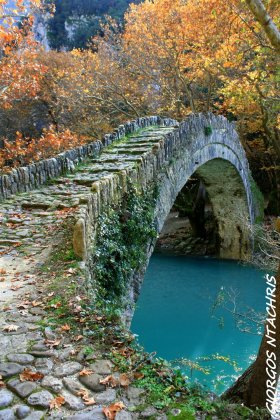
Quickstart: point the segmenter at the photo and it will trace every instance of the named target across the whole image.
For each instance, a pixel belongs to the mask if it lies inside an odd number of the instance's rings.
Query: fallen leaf
[[[3,331],[11,332],[13,331],[17,331],[19,327],[20,326],[14,325],[7,325],[9,326],[5,326],[3,329]]]
[[[66,332],[70,330],[72,328],[67,324],[63,325],[60,329],[62,330],[60,331],[66,331]]]
[[[61,406],[65,404],[65,398],[63,396],[59,395],[56,397],[52,400],[51,400],[49,404],[51,410],[52,409],[57,409],[61,407]]]
[[[56,309],[62,306],[62,303],[60,302],[58,302],[54,304],[51,304],[51,308],[55,308]]]
[[[84,338],[82,335],[79,335],[74,338],[75,341],[79,341]]]
[[[69,268],[67,271],[67,273],[72,274],[73,274],[77,271],[76,270],[75,268]]]
[[[125,357],[127,357],[131,356],[134,352],[134,350],[128,347],[124,348],[122,348],[118,350],[118,353]]]
[[[43,303],[42,301],[37,301],[35,300],[31,302],[33,307],[41,306]]]
[[[78,305],[74,305],[74,309],[75,307],[74,312],[77,313],[78,313],[82,311],[82,306]]]
[[[103,412],[108,420],[114,420],[116,416],[117,412],[118,412],[124,409],[125,407],[125,405],[121,402],[116,402],[118,403],[114,403],[107,407],[105,407],[103,408]]]
[[[32,372],[30,369],[26,368],[25,368],[23,372],[20,375],[20,379],[22,382],[25,381],[30,381],[35,382],[42,379],[44,376],[45,375],[39,372]]]
[[[96,404],[95,400],[89,396],[89,395],[87,390],[82,388],[82,389],[77,392],[77,396],[81,396],[82,400],[84,401],[85,405],[92,405]]]
[[[113,346],[118,347],[122,346],[125,344],[121,341],[114,341],[113,344]]]
[[[88,390],[87,390],[83,388],[82,388],[78,391],[77,392],[77,396],[81,396],[79,397],[84,398],[85,396],[88,397]]]
[[[0,376],[0,388],[2,388],[6,386],[4,382],[1,380],[3,379],[1,375]]]
[[[85,368],[83,368],[82,371],[79,372],[79,375],[82,376],[86,376],[90,375],[94,373],[93,371]]]
[[[124,387],[128,387],[130,385],[131,381],[128,375],[124,373],[122,374],[121,374],[119,379],[120,383],[120,385]]]
[[[89,399],[91,398],[86,399],[88,398],[83,398],[84,404],[88,406],[96,404],[96,402],[93,398]]]
[[[143,373],[139,372],[134,372],[134,374],[133,374],[135,379],[140,379],[144,378],[145,375]]]
[[[100,379],[100,384],[102,384],[106,386],[111,386],[112,388],[116,387],[119,383],[117,379],[112,375],[108,375],[108,376],[101,380]]]
[[[15,291],[23,287],[22,285],[18,285],[16,286],[12,286],[10,289],[13,291]]]
[[[61,342],[61,340],[59,339],[55,339],[57,340],[45,340],[45,344],[50,348],[52,349],[53,347],[57,347]]]
[[[7,271],[5,270],[6,269],[0,268],[0,274],[3,275],[7,274]]]

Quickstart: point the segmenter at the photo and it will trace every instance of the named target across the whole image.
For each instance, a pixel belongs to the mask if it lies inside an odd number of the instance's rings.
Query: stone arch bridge
[[[242,260],[250,253],[251,241],[248,227],[253,223],[258,212],[251,188],[252,180],[246,156],[233,125],[221,116],[199,114],[192,115],[180,124],[174,120],[155,117],[144,120],[145,127],[130,134],[125,140],[115,144],[104,150],[100,157],[84,169],[77,182],[83,184],[91,185],[91,195],[87,204],[80,211],[80,216],[74,230],[74,249],[79,256],[86,259],[94,241],[98,217],[109,206],[119,206],[127,189],[128,180],[138,186],[144,194],[153,185],[157,186],[157,200],[155,210],[155,222],[159,234],[177,196],[188,180],[194,174],[203,181],[209,196],[218,225],[220,244],[219,257]]]
[[[74,209],[73,249],[75,253],[85,261],[89,261],[94,253],[94,247],[98,230],[99,218],[109,207],[117,208],[121,206],[126,194],[129,182],[135,183],[144,195],[156,184],[158,193],[155,208],[155,219],[158,233],[160,232],[177,196],[190,177],[194,174],[201,179],[206,187],[218,225],[220,248],[219,253],[221,258],[244,259],[250,251],[251,244],[248,226],[254,222],[257,211],[251,187],[252,183],[247,159],[243,148],[233,125],[221,116],[210,114],[193,114],[180,124],[174,120],[157,117],[144,117],[121,126],[112,134],[106,135],[103,140],[65,152],[52,159],[48,159],[26,167],[13,170],[11,174],[0,177],[0,199],[4,200],[2,207],[19,206],[32,218],[40,210],[50,212],[56,209],[70,208]],[[147,255],[151,254],[154,245],[152,241],[147,247]],[[5,238],[9,238],[2,229],[3,238],[0,248],[5,246]]]

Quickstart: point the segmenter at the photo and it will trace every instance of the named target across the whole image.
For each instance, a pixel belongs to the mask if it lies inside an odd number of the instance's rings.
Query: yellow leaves
[[[234,67],[234,63],[230,61],[227,61],[223,63],[223,67],[225,68],[229,68]]]
[[[4,141],[5,146],[4,150],[1,150],[0,159],[0,164],[6,160],[17,161],[19,157],[27,164],[40,159],[52,156],[56,153],[60,152],[66,149],[70,149],[81,144],[85,141],[83,137],[73,134],[69,130],[59,133],[55,132],[51,127],[49,130],[42,134],[41,138],[37,140],[23,137],[18,131],[16,139],[14,142]],[[41,302],[34,301],[32,306],[40,306]],[[70,327],[65,325],[62,329],[64,331],[69,331]],[[58,307],[62,304],[58,303],[54,307]]]

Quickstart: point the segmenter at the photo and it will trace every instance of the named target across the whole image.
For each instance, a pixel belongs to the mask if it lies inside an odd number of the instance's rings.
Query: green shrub
[[[128,282],[134,271],[138,270],[146,262],[147,250],[148,244],[152,242],[156,236],[156,231],[154,223],[155,191],[153,191],[144,195],[139,193],[135,187],[130,186],[125,202],[122,209],[118,210],[111,208],[99,218],[99,228],[97,234],[97,241],[95,251],[95,256],[94,277],[102,291],[102,294],[105,299],[120,298],[125,293]]]

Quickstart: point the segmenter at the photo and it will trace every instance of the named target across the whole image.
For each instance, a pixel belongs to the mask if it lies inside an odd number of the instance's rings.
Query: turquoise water
[[[228,291],[235,296],[238,311],[244,312],[253,307],[258,312],[265,312],[265,286],[264,273],[251,267],[242,265],[235,262],[205,258],[158,255],[153,255],[148,268],[134,315],[131,328],[133,333],[138,335],[138,340],[147,352],[157,352],[157,357],[162,357],[170,361],[183,358],[195,361],[199,358],[218,354],[229,358],[237,363],[237,367],[230,363],[219,360],[199,361],[200,366],[212,370],[208,375],[176,363],[192,381],[198,381],[216,393],[220,393],[233,382],[236,377],[254,360],[262,336],[243,332],[237,326],[232,313],[220,306],[213,312],[213,306],[221,290]],[[229,301],[225,306],[231,310],[233,306]],[[250,330],[256,332],[254,328],[250,325]]]

